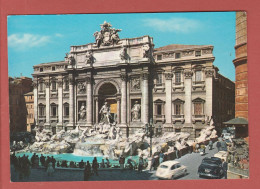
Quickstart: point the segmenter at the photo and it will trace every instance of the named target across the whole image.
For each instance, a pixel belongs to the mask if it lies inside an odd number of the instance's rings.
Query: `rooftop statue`
[[[113,26],[111,24],[105,21],[104,22],[104,23],[99,26],[101,26],[101,30],[100,31],[96,31],[93,35],[95,36],[96,44],[98,48],[102,45],[105,46],[113,45],[117,44],[120,40],[118,33],[119,31],[120,33],[121,29],[110,28]]]

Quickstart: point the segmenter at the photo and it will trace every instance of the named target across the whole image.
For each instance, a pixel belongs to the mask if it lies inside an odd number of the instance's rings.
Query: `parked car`
[[[218,179],[222,178],[224,173],[222,165],[222,163],[221,159],[217,157],[213,157],[209,158],[210,157],[205,157],[202,161],[201,165],[199,166],[198,171],[199,177],[203,177],[218,178]]]
[[[222,158],[225,162],[227,159],[227,151],[220,151],[213,156],[219,158],[222,160]]]
[[[157,169],[156,174],[157,177],[161,179],[174,179],[180,176],[182,176],[187,174],[187,170],[185,166],[181,165],[178,161],[166,161],[162,163],[161,163]]]

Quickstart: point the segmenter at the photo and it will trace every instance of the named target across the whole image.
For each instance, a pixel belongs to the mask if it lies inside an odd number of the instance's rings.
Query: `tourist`
[[[227,171],[228,167],[227,162],[224,161],[224,159],[222,159],[222,166],[224,174],[225,179],[227,179]]]
[[[144,161],[142,156],[139,157],[138,171],[138,172],[142,172],[144,164]]]
[[[208,146],[209,146],[209,150],[212,150],[213,146],[213,144],[212,140],[210,140]]]
[[[174,146],[174,148],[176,159],[180,158],[179,157],[178,155],[179,153],[179,152],[176,146]]]
[[[100,168],[105,168],[105,163],[103,158],[102,161],[100,165]]]
[[[196,153],[200,152],[199,151],[199,147],[200,147],[198,143],[196,143]]]
[[[37,154],[34,160],[34,167],[37,168],[39,167],[39,156]]]
[[[52,176],[52,175],[54,172],[54,170],[52,162],[49,161],[48,165],[47,166],[47,174],[48,176]]]
[[[80,163],[79,161],[79,168],[82,168],[80,169],[84,168],[84,163],[82,159]]]
[[[89,162],[88,160],[84,170],[84,181],[87,181],[89,178],[91,174],[91,167]]]
[[[119,162],[121,171],[125,170],[124,169],[125,159],[122,154],[119,159]]]
[[[132,157],[131,155],[130,157],[127,161],[130,171],[131,170],[135,169],[134,168],[132,162],[133,162]]]
[[[219,143],[221,143],[221,147],[222,151],[227,151],[227,145],[224,138],[223,138],[221,142]]]
[[[44,166],[45,166],[45,156],[44,158],[43,154],[41,154],[40,159],[41,165]]]
[[[106,158],[106,165],[108,169],[110,166],[110,162],[108,158]]]
[[[36,157],[36,153],[34,153],[31,158],[31,161],[32,167],[35,167],[34,162]]]
[[[152,155],[151,160],[150,170],[151,172],[153,168],[155,171],[155,160],[154,155]]]
[[[98,177],[98,165],[96,157],[94,157],[92,164],[93,174],[96,174]]]
[[[57,167],[60,167],[61,166],[59,160],[57,163]]]
[[[56,161],[54,157],[52,155],[51,159],[52,165],[55,170],[55,167]]]
[[[161,164],[163,162],[164,156],[163,152],[161,151],[160,150],[159,159],[159,163]]]
[[[65,168],[69,167],[67,165],[67,161],[65,160],[63,160],[61,164],[61,167]]]
[[[221,148],[221,144],[219,140],[216,145],[216,146],[218,150],[219,152]]]

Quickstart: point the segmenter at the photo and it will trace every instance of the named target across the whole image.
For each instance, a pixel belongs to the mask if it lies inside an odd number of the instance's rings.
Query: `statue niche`
[[[140,103],[137,101],[135,101],[135,103],[132,108],[131,111],[132,117],[132,121],[140,121],[141,113],[140,114],[141,107]]]

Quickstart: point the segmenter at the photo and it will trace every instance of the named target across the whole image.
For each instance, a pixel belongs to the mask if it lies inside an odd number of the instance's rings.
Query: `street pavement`
[[[19,179],[19,174],[15,171],[13,167],[11,167],[11,181],[16,182],[37,182],[42,181],[40,182],[49,181],[83,181],[84,172],[81,170],[56,169],[52,176],[48,176],[45,169],[31,169],[31,175],[27,178]],[[141,172],[137,172],[136,170],[125,170],[121,171],[119,168],[118,170],[112,169],[105,170],[99,171],[99,175],[92,175],[89,180],[92,181],[107,181],[130,180],[159,180],[155,175],[155,171],[151,171],[145,170]],[[205,179],[198,176],[197,173],[198,168],[201,162],[204,157],[212,157],[217,151],[216,146],[216,142],[212,150],[208,150],[208,146],[206,149],[206,153],[203,157],[198,153],[187,154],[176,160],[180,162],[183,165],[187,167],[187,172],[188,174],[182,177],[176,178],[179,180]]]

